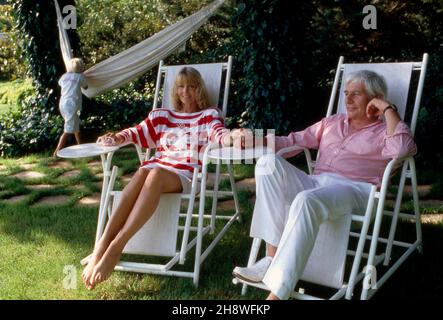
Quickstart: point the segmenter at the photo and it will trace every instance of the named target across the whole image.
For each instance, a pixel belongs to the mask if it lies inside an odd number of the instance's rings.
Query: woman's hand
[[[120,144],[123,143],[124,138],[122,136],[114,134],[115,133],[109,132],[102,136],[101,136],[97,139],[97,143],[102,145],[105,146],[115,146]]]
[[[233,144],[234,148],[242,149],[249,148],[253,147],[254,143],[254,141],[253,132],[249,129],[239,128],[241,129],[234,129],[230,134],[233,141]]]

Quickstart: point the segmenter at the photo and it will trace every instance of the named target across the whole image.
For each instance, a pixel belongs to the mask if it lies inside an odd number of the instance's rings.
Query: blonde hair
[[[70,67],[68,68],[68,72],[81,73],[84,71],[84,63],[82,59],[78,58],[72,58],[70,62]]]
[[[178,94],[178,86],[185,84],[194,85],[196,90],[196,100],[199,111],[205,109],[210,106],[208,93],[204,82],[199,72],[195,68],[191,67],[185,67],[180,70],[175,79],[173,87],[171,94],[171,99],[173,106],[175,110],[180,111],[183,109],[183,105]]]

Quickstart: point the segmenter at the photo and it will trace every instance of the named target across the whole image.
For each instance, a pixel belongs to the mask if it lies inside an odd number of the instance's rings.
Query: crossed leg
[[[131,238],[146,222],[151,217],[158,205],[162,193],[182,192],[182,187],[181,182],[176,173],[160,168],[156,168],[149,171],[141,168],[137,172],[128,185],[124,188],[120,202],[111,217],[106,227],[103,235],[95,247],[91,258],[88,264],[83,271],[83,281],[88,289],[92,289],[99,283],[108,279],[119,260],[123,250],[126,244]]]

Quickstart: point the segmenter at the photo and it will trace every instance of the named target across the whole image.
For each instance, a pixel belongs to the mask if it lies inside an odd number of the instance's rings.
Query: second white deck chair
[[[417,182],[414,157],[391,160],[385,169],[381,186],[379,190],[373,185],[365,214],[361,215],[352,214],[336,220],[323,223],[320,228],[315,245],[304,271],[301,280],[338,290],[329,299],[352,298],[356,282],[362,282],[360,299],[364,300],[369,299],[416,249],[421,253],[422,245],[421,225],[417,187]],[[336,113],[345,113],[344,92],[345,81],[347,74],[360,70],[369,70],[377,72],[385,78],[388,88],[387,100],[398,106],[400,116],[409,126],[414,134],[423,89],[428,59],[428,55],[424,54],[422,62],[353,64],[343,64],[344,58],[340,56],[332,92],[326,116]],[[398,219],[414,221],[416,232],[414,242],[400,241],[396,232]],[[395,168],[399,168],[400,177],[397,187],[394,210],[386,210],[386,197],[391,176],[396,172]],[[411,179],[414,213],[408,214],[400,212],[406,179]],[[254,239],[249,258],[248,267],[257,260],[261,239]],[[243,283],[243,295],[249,285],[268,290],[263,283],[253,284],[234,277],[233,283]],[[298,292],[293,292],[292,297],[300,299],[315,299],[319,298],[305,293],[304,289],[298,287]],[[304,150],[310,173],[311,175],[315,164],[311,159],[309,150]],[[351,222],[360,224],[359,232],[351,231]],[[345,277],[345,262],[351,263],[350,273]],[[296,149],[291,147],[278,151],[281,155]],[[387,232],[386,238],[381,236],[382,222]],[[393,248],[400,249],[399,256],[392,255]],[[358,240],[351,249],[351,238]],[[364,252],[365,244],[369,244],[369,252]],[[408,101],[414,102],[407,111]],[[337,105],[336,92],[340,87]],[[362,263],[363,258],[367,259],[366,265]],[[381,268],[382,261],[385,268]]]
[[[218,191],[221,161],[216,163],[216,172],[213,190],[206,190],[205,184],[198,184],[202,174],[195,170],[193,175],[192,186],[190,194],[168,194],[162,195],[157,209],[150,219],[133,237],[126,246],[122,253],[153,256],[170,257],[172,258],[164,264],[156,264],[122,261],[116,266],[116,270],[193,278],[194,285],[198,285],[201,264],[233,222],[239,219],[239,206],[232,167],[228,163],[228,170],[232,191]],[[228,62],[190,65],[200,72],[207,88],[211,104],[220,108],[223,113],[223,119],[226,115],[232,64],[232,57],[229,57]],[[154,108],[170,106],[170,92],[177,74],[185,65],[173,66],[166,66],[160,61],[154,99]],[[105,200],[105,206],[108,217],[112,214],[112,209],[119,200],[121,191],[112,191],[118,168],[114,166]],[[217,195],[233,196],[235,205],[235,213],[231,215],[216,215]],[[184,264],[186,256],[195,246],[195,258],[193,270],[190,272],[171,270],[177,263]],[[194,204],[202,195],[208,195],[213,197],[211,214],[205,214],[204,201],[200,201],[198,214],[193,213]],[[216,219],[222,220],[225,224],[202,253],[202,238],[208,233],[213,234],[216,230]],[[136,144],[140,163],[149,155],[149,149],[145,152]],[[185,198],[188,202],[187,213],[180,213],[181,203]],[[104,229],[104,222],[105,218],[99,227],[101,235]],[[181,243],[179,239],[179,231],[182,231]],[[192,223],[193,219],[197,221],[197,226]]]

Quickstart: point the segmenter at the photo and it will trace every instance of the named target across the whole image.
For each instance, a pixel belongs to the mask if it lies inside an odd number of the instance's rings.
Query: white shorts
[[[62,99],[59,106],[60,108],[60,112],[65,121],[64,126],[64,132],[69,133],[75,133],[80,131],[79,125],[80,125],[79,111],[79,107],[75,100],[71,99]]]
[[[189,194],[191,193],[192,185],[192,180],[187,177],[178,173],[176,173],[178,176],[181,182],[182,186],[182,193]]]

